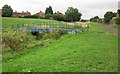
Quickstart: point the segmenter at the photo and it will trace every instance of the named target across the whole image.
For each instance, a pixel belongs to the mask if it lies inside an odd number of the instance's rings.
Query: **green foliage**
[[[101,19],[97,16],[94,17],[90,19],[91,22],[95,22],[102,23],[103,22],[102,19]]]
[[[43,37],[43,39],[56,39],[61,38],[59,37],[65,34],[67,34],[67,31],[59,30],[57,29],[49,33],[46,33],[42,32],[41,34]]]
[[[50,43],[46,46],[37,46],[29,49],[28,51],[20,52],[12,54],[6,54],[7,59],[3,59],[2,66],[2,71],[5,72],[117,72],[118,70],[118,36],[117,36],[110,34],[103,30],[98,26],[92,23],[91,26],[90,30],[88,32],[80,34],[72,34],[64,35],[57,40],[53,40],[51,44],[51,42],[50,40],[46,40],[46,43]],[[4,55],[3,56],[4,58]],[[4,61],[5,60],[7,61]]]
[[[113,28],[115,28],[119,30],[120,30],[120,25],[114,25]]]
[[[63,21],[64,21],[64,15],[56,13],[57,14],[53,14],[53,16],[54,20]]]
[[[24,33],[17,33],[13,31],[10,32],[10,31],[7,33],[3,33],[2,37],[2,41],[3,45],[11,49],[9,50],[13,52],[14,52],[14,51],[26,49],[26,47],[28,46],[24,45],[28,43],[28,35]],[[4,50],[3,51],[4,53]]]
[[[99,19],[99,17],[97,16],[95,16],[94,19]]]
[[[49,36],[50,38],[57,39],[60,37],[59,30],[55,30],[51,32],[50,31]]]
[[[120,17],[119,17],[115,19],[115,24],[120,25]]]
[[[45,19],[52,19],[53,18],[52,14],[46,14],[45,17]]]
[[[24,18],[39,18],[39,16],[37,15],[28,15],[26,16],[22,17]]]
[[[100,19],[99,18],[98,23],[103,23],[103,21],[104,20]]]
[[[92,22],[98,22],[100,18],[97,16],[94,17],[89,20]]]
[[[67,11],[65,13],[65,20],[69,22],[79,21],[80,20],[82,15],[78,10],[77,8],[69,7],[68,7]]]
[[[3,32],[3,48],[4,48],[3,52],[9,51],[7,52],[13,52],[15,51],[27,49],[38,45],[41,45],[41,41],[43,40],[50,39],[56,39],[60,37],[60,36],[64,34],[65,33],[59,32],[61,31],[56,30],[50,33],[44,33],[46,32],[42,33],[39,33],[35,36],[34,36],[30,33],[26,33],[28,34],[21,32],[16,32],[17,28],[17,26],[22,26],[20,25],[24,24],[24,27],[18,29],[21,30],[25,30],[33,26],[35,27],[36,24],[31,24],[33,23],[40,22],[38,23],[37,23],[37,27],[39,23],[39,25],[43,25],[45,22],[52,26],[53,24],[50,23],[56,23],[54,22],[59,23],[60,23],[60,22],[52,20],[36,19],[32,19],[28,18],[30,19],[20,18],[11,18],[3,17],[2,20],[2,24],[3,24],[2,28]],[[31,22],[32,23],[27,23],[27,22]],[[11,27],[13,26],[14,28]],[[43,24],[40,24],[41,23]],[[57,27],[57,24],[56,25]]]
[[[28,34],[22,34],[18,33],[15,38],[15,41],[19,42],[20,38],[21,40],[23,35],[30,37],[26,46],[26,40],[25,42],[25,46],[30,47],[28,50],[14,53],[7,53],[2,55],[3,58],[2,63],[2,71],[5,72],[69,72],[67,71],[72,72],[117,72],[118,70],[118,43],[118,36],[116,36],[106,32],[107,31],[103,30],[98,26],[92,23],[91,23],[89,31],[84,33],[72,34],[62,35],[64,36],[59,37],[59,34],[62,34],[61,31],[54,31],[54,33],[48,34],[47,33],[43,34],[45,37],[45,34],[58,39],[57,40],[51,39],[48,39],[50,38],[40,41],[34,41],[33,39],[34,37]],[[46,22],[50,23],[53,22],[57,22],[59,21],[50,20],[38,19],[34,19],[16,18],[2,18],[3,27],[9,34],[4,33],[8,39],[12,37],[17,33],[11,32],[11,25],[15,25],[20,24],[27,22],[34,22],[32,23],[39,22]],[[23,39],[23,41],[24,43],[25,38],[24,40],[25,36]]]
[[[11,17],[13,12],[13,8],[12,10],[11,6],[8,6],[7,4],[3,6],[2,9],[2,17]]]
[[[48,7],[47,7],[45,11],[45,15],[48,14],[49,14],[53,15],[53,11],[51,6],[50,6]]]
[[[110,11],[109,11],[105,13],[104,18],[104,23],[110,23],[110,20],[114,17],[115,17],[116,14]]]
[[[86,20],[82,19],[81,18],[81,22],[86,22]]]

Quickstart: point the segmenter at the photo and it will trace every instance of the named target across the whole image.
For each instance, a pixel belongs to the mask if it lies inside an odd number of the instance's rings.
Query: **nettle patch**
[[[13,52],[21,50],[23,50],[36,46],[40,45],[42,46],[46,45],[44,42],[44,40],[51,39],[57,39],[62,35],[67,33],[66,30],[59,30],[56,28],[52,29],[48,28],[51,26],[45,25],[39,25],[41,26],[37,25],[33,25],[35,26],[29,24],[25,24],[23,25],[19,26],[21,25],[13,26],[12,24],[11,28],[3,28],[2,42],[3,52],[3,53],[6,52]],[[56,25],[55,27],[57,27]]]

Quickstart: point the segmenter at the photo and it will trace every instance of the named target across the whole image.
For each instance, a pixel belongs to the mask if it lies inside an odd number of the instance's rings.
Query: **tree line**
[[[118,12],[116,13],[111,11],[107,11],[104,15],[104,18],[102,19],[97,16],[91,18],[90,21],[93,22],[103,23],[108,24],[112,24],[110,23],[114,24],[112,23],[120,25],[120,13]],[[115,18],[115,19],[112,18],[116,17]],[[118,13],[118,17],[117,15]]]
[[[80,20],[82,15],[78,10],[77,8],[69,7],[68,8],[65,13],[66,14],[56,13],[57,12],[53,13],[52,7],[50,6],[46,8],[45,13],[45,17],[40,17],[36,14],[27,16],[24,16],[24,18],[39,18],[48,19],[52,19],[60,21],[72,22],[79,21]],[[7,4],[3,6],[2,9],[2,17],[12,17],[13,9],[12,10],[11,6],[8,6]]]
[[[59,21],[73,22],[78,21],[85,22],[89,20],[81,19],[82,13],[81,15],[81,11],[80,13],[79,10],[77,8],[69,7],[68,8],[65,13],[66,14],[56,13],[58,12],[53,13],[52,7],[50,6],[46,8],[45,13],[45,17],[41,17],[36,14],[32,15],[24,16],[24,18],[36,18],[47,19],[51,19]],[[93,22],[104,23],[109,24],[111,22],[112,18],[116,16],[116,13],[112,12],[113,11],[109,11],[104,14],[104,18],[101,18],[97,16],[90,18],[89,22],[90,21]],[[2,9],[2,17],[11,17],[13,12],[13,8],[12,10],[11,6],[8,6],[7,4],[3,6]],[[120,16],[119,17],[115,19],[115,23],[118,24],[120,24]],[[118,14],[120,15],[120,11],[120,9]]]

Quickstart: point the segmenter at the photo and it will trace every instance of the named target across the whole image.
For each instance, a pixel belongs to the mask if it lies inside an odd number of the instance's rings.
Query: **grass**
[[[40,19],[26,18],[28,19],[24,18],[12,18],[6,17],[2,17],[2,22],[3,26],[2,24],[3,29],[6,28],[4,29],[12,28],[12,24],[15,28],[17,25],[21,26],[23,24],[28,24],[33,26],[37,25],[36,26],[39,24],[40,25],[53,25],[51,26],[62,24],[63,25],[65,24],[54,20]],[[6,21],[7,21],[7,22],[6,23]]]
[[[70,34],[62,36],[58,40],[54,40],[46,46],[39,46],[31,48],[25,51],[13,53],[14,54],[8,53],[8,54],[4,60],[3,58],[3,72],[69,72],[67,71],[72,72],[115,72],[119,70],[117,69],[118,63],[118,37],[109,33],[108,33],[97,26],[93,23],[91,23],[91,26],[89,31],[87,32],[75,34]],[[31,20],[35,20],[36,22],[36,19],[24,19],[29,21]],[[13,21],[13,22],[14,23],[16,21]],[[5,19],[7,18],[2,18]],[[17,19],[13,19],[15,20]],[[3,21],[5,21],[4,19]],[[21,23],[20,21],[19,23]],[[12,25],[12,22],[11,23]]]
[[[36,23],[37,21],[37,23],[41,22],[42,23],[46,23],[44,22],[48,23],[59,22],[57,21],[44,19],[38,19],[26,18],[28,19],[24,18],[12,18],[6,17],[2,17],[2,21],[3,25],[1,26],[6,27],[8,27],[14,25],[18,25],[28,23]],[[7,21],[7,22],[6,23],[6,21]]]

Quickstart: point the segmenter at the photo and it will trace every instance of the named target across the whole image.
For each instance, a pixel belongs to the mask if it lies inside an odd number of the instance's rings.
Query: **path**
[[[101,27],[101,28],[109,32],[110,33],[117,35],[120,35],[120,30],[116,29],[111,26],[101,24],[97,23],[95,24]]]

